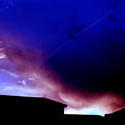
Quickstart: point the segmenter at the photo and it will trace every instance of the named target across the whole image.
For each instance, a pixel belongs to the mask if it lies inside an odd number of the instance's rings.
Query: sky
[[[125,10],[124,6],[125,2],[124,0],[89,0],[85,1],[81,0],[9,0],[0,0],[0,70],[1,94],[25,95],[30,96],[35,96],[37,95],[46,97],[60,101],[60,102],[68,104],[70,108],[69,112],[83,112],[83,109],[77,110],[79,108],[89,107],[91,102],[94,104],[89,110],[100,105],[106,100],[113,100],[110,105],[114,104],[118,106],[113,106],[113,111],[125,105],[124,101],[125,97],[124,87],[125,63],[125,18],[124,14]],[[77,100],[79,100],[80,104],[76,104]],[[95,113],[95,108],[93,112]]]

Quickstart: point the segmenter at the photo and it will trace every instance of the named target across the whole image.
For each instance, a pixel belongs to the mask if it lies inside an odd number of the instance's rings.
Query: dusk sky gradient
[[[125,9],[125,0],[47,0],[0,0],[0,70],[0,89],[1,87],[0,94],[26,95],[21,91],[24,90],[27,96],[37,96],[37,91],[39,92],[38,96],[42,96],[57,100],[68,105],[72,110],[68,112],[75,112],[78,114],[82,114],[81,108],[91,107],[91,108],[100,106],[105,107],[103,104],[108,100],[112,101],[105,104],[110,111],[103,111],[107,113],[114,111],[122,107],[125,107],[125,90],[124,86],[125,80]],[[41,94],[39,93],[43,90],[45,91]],[[23,87],[19,85],[20,82],[23,86]],[[90,106],[90,104],[94,104],[94,106]],[[97,114],[101,114],[98,110]],[[9,89],[5,88],[9,86]],[[96,111],[92,109],[94,113]],[[11,92],[7,92],[11,90]]]

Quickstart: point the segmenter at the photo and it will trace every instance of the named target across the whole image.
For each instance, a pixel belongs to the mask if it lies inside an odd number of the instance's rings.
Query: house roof
[[[125,108],[120,110],[119,110],[109,115],[114,115],[125,114]]]
[[[63,107],[63,108],[67,106],[68,105],[63,104],[59,102],[56,102],[56,101],[45,98],[39,97],[31,97],[17,96],[2,95],[0,95],[0,99],[1,103],[6,104],[4,103],[8,104],[6,103],[13,104],[36,104],[47,105],[54,106],[52,105],[57,106],[55,105],[59,106]]]

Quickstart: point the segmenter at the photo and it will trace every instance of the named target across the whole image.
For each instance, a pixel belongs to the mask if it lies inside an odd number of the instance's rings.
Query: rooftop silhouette
[[[32,97],[26,97],[10,96],[0,96],[0,103],[1,107],[5,110],[1,111],[2,116],[6,115],[4,116],[7,118],[18,116],[18,118],[30,120],[35,119],[43,120],[47,119],[54,120],[55,118],[55,120],[59,119],[58,120],[62,118],[64,114],[64,108],[67,106],[64,104],[62,104],[58,102],[44,98]]]
[[[40,122],[44,120],[52,120],[56,121],[60,120],[67,121],[96,121],[113,120],[121,120],[125,118],[125,109],[121,110],[111,114],[106,114],[105,117],[100,116],[96,115],[64,115],[64,108],[68,106],[67,105],[44,98],[32,97],[26,97],[10,96],[6,96],[2,95],[0,96],[1,114],[1,118],[4,118],[14,120],[14,118],[25,121],[25,120],[30,121],[40,121]],[[3,109],[5,110],[2,110]]]
[[[122,109],[120,110],[110,114],[106,114],[105,117],[105,119],[112,120],[124,120],[125,118],[125,109]]]

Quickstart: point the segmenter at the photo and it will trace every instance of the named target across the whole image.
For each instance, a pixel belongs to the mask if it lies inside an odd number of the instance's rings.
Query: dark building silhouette
[[[65,121],[76,121],[80,122],[84,121],[82,122],[86,121],[88,122],[91,121],[89,122],[94,121],[100,121],[104,120],[104,117],[96,115],[65,115],[64,118]]]
[[[30,121],[35,121],[52,120],[61,120],[63,118],[64,114],[64,108],[67,106],[65,105],[55,101],[44,98],[28,97],[9,96],[0,96],[0,103],[1,109],[3,109],[5,110],[1,110],[0,113],[2,118],[11,119],[11,120],[14,119]]]
[[[125,120],[125,109],[121,109],[123,110],[120,110],[116,112],[110,114],[106,114],[105,117],[106,120]]]
[[[67,106],[64,104],[62,104],[58,102],[44,98],[32,97],[27,97],[9,96],[2,96],[1,94],[0,99],[0,120],[6,122],[15,123],[17,120],[19,124],[20,123],[27,124],[25,123],[31,124],[29,123],[39,124],[43,123],[43,121],[55,123],[60,124],[60,120],[65,122],[66,124],[68,120],[69,121],[76,121],[80,124],[82,122],[87,121],[87,123],[102,123],[102,121],[115,120],[124,120],[125,118],[125,109],[121,110],[111,114],[106,114],[105,117],[100,116],[96,115],[64,115],[64,108]]]

